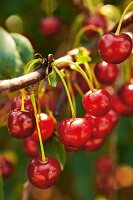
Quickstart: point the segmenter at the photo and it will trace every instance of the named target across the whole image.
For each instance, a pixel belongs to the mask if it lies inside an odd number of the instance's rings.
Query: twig
[[[29,181],[28,179],[24,184],[24,190],[23,191],[21,200],[29,200],[29,199],[31,192],[32,186],[30,182]]]

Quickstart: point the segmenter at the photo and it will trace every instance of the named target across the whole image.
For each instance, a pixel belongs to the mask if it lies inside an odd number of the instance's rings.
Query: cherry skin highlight
[[[59,137],[63,144],[66,146],[76,148],[74,147],[78,147],[78,148],[82,146],[89,140],[91,133],[91,123],[87,120],[84,118],[68,118],[61,121],[58,126]]]
[[[9,177],[12,173],[13,169],[13,165],[12,162],[5,157],[4,156],[0,156],[0,176],[1,174],[4,179],[5,179]]]
[[[82,99],[82,103],[85,110],[90,114],[97,117],[99,116],[103,116],[104,115],[110,110],[111,106],[111,97],[109,93],[104,89],[96,89],[94,92],[90,91],[84,94],[83,98]]]
[[[37,143],[29,138],[28,138],[24,140],[23,143],[23,147],[24,151],[28,156],[33,157],[37,157],[38,155]]]
[[[98,48],[99,54],[104,61],[108,63],[114,64],[118,64],[121,63],[127,59],[131,53],[132,49],[132,41],[129,35],[128,35],[124,33],[120,34],[121,35],[116,35],[112,33],[106,33],[99,39]]]
[[[118,94],[123,103],[130,107],[132,107],[133,105],[133,84],[131,83],[127,84],[125,84],[119,89]]]
[[[47,157],[45,162],[44,163],[42,162],[40,157],[35,157],[30,163],[27,170],[28,177],[30,181],[34,186],[38,188],[43,189],[49,188],[56,184],[58,181],[60,176],[61,170],[59,162],[55,159],[51,157]]]
[[[48,140],[53,134],[54,132],[54,122],[51,116],[50,116],[45,113],[41,113],[39,116],[39,123],[42,139],[44,141]],[[32,141],[33,140],[37,143],[39,142],[38,131],[37,133],[37,128],[36,128],[32,136],[31,137]]]
[[[24,111],[14,110],[10,112],[8,118],[8,127],[9,133],[10,133],[12,137],[23,139],[28,137],[32,135],[35,129],[36,123],[36,121],[34,115],[28,111]]]
[[[110,84],[115,83],[113,82],[117,79],[119,72],[119,68],[117,64],[109,64],[103,61],[104,62],[100,62],[96,64],[95,69],[95,74],[98,81],[103,84]]]

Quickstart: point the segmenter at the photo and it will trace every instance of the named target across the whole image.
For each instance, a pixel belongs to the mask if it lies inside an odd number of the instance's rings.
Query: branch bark
[[[46,65],[45,67],[42,66],[35,71],[29,74],[16,78],[5,80],[1,80],[0,83],[0,95],[6,94],[10,92],[16,91],[20,89],[25,88],[29,86],[33,85],[37,83],[43,79],[46,79],[47,77],[47,72],[46,74],[47,69]],[[128,26],[132,23],[133,23],[133,11],[129,13],[125,16],[125,18],[122,24],[122,28],[126,28]],[[74,56],[76,56],[77,52],[75,48],[74,54],[69,55],[65,55],[65,56],[58,59],[56,60],[72,61],[74,60]],[[115,32],[118,24],[117,23],[114,27],[109,30],[109,32]]]

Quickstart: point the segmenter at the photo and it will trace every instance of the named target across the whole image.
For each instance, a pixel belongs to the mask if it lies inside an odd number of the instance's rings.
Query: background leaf
[[[4,200],[4,196],[3,187],[3,180],[0,174],[0,200]]]

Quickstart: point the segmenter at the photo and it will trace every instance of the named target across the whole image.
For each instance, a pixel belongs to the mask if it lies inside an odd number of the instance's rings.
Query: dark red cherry
[[[1,174],[4,179],[5,179],[9,177],[12,173],[13,169],[13,165],[12,162],[5,157],[1,155],[0,156],[0,176]]]
[[[33,157],[37,157],[38,155],[37,143],[29,138],[28,138],[24,140],[23,143],[23,147],[24,151],[28,156]]]
[[[14,98],[11,106],[11,110],[15,110],[16,109],[21,110],[22,96],[21,94],[17,94],[15,98]],[[34,109],[32,105],[32,103],[30,99],[30,96],[28,95],[26,95],[26,99],[24,100],[24,104],[25,110],[27,110],[33,113],[34,113]]]
[[[90,91],[84,94],[83,98],[82,99],[82,103],[85,110],[90,114],[97,117],[99,116],[103,116],[104,115],[110,110],[111,106],[111,97],[109,93],[104,89],[96,89],[94,92]]]
[[[84,149],[89,152],[93,152],[99,150],[102,146],[104,142],[104,138],[97,138],[93,137],[91,138],[90,138],[84,146]]]
[[[125,104],[128,106],[132,107],[133,105],[133,84],[131,83],[127,84],[129,83],[125,84],[119,89],[118,94],[120,98],[123,102]]]
[[[113,110],[114,110],[119,114],[124,116],[128,116],[133,114],[133,107],[130,107],[123,103],[119,97],[118,96],[114,96],[112,99],[112,106]]]
[[[39,116],[39,123],[41,132],[42,140],[45,141],[47,140],[53,135],[54,131],[54,122],[51,116],[50,116],[45,113],[41,113]],[[31,139],[38,143],[39,141],[38,133],[37,131],[37,127],[31,137]]]
[[[59,136],[59,137],[64,145],[70,147],[78,147],[78,148],[82,146],[89,140],[91,133],[91,123],[87,120],[84,118],[68,118],[61,121],[58,126]]]
[[[28,137],[32,135],[35,129],[36,123],[35,117],[34,116],[31,112],[27,111],[14,110],[10,112],[8,118],[8,128],[9,132],[13,137],[23,139]]]
[[[114,64],[118,64],[121,63],[127,59],[131,53],[132,49],[132,41],[129,35],[128,35],[124,33],[120,34],[121,35],[116,35],[112,33],[106,33],[99,39],[98,48],[99,54],[104,61],[108,63]]]
[[[65,151],[68,152],[76,152],[81,150],[81,148],[75,147],[65,146]]]
[[[44,163],[42,162],[40,157],[37,157],[33,159],[29,165],[27,171],[30,182],[36,187],[41,189],[45,189],[51,187],[57,183],[59,179],[61,171],[60,165],[57,160],[51,157],[47,157],[45,162]]]
[[[119,68],[117,64],[109,64],[103,61],[104,62],[100,62],[96,64],[95,69],[95,74],[98,81],[103,84],[111,84],[115,81],[118,76],[119,72]]]
[[[113,170],[114,166],[113,161],[107,156],[103,156],[99,158],[96,160],[96,166],[95,164],[97,171],[99,171],[101,173],[105,173],[103,172],[108,173],[109,173]]]
[[[111,120],[111,122],[110,123],[112,128],[110,129],[113,129],[117,123],[119,118],[119,115],[115,110],[111,109],[106,115],[107,117],[108,115]]]
[[[61,26],[61,22],[60,22],[59,18],[58,18],[54,16],[49,16],[51,17],[46,17],[41,19],[40,22],[40,28],[43,35],[48,36],[54,36],[59,31]]]
[[[87,114],[86,113],[85,118],[88,119],[92,124],[92,137],[97,138],[104,138],[109,134],[112,129],[112,124],[111,117],[108,115],[107,114],[103,116],[99,117],[95,117],[91,115]]]
[[[95,14],[94,16],[88,17],[84,20],[83,24],[83,28],[84,27],[90,26],[90,30],[85,31],[85,33],[88,37],[92,38],[96,36],[97,32],[98,31],[93,30],[93,26],[95,28],[100,28],[104,30],[106,29],[106,20],[104,16],[99,14]],[[92,29],[91,31],[91,27],[92,25]]]

